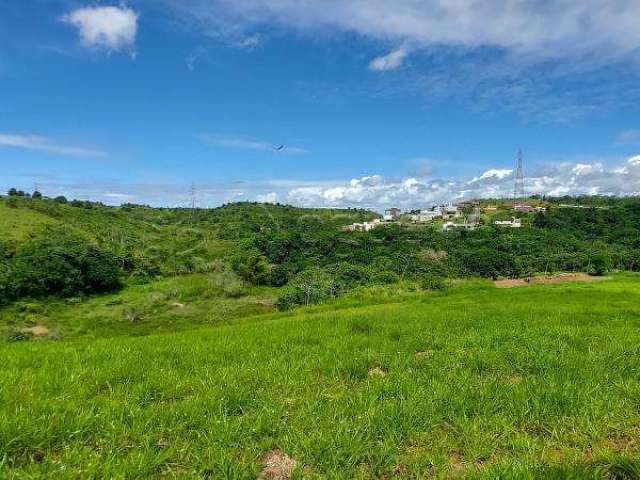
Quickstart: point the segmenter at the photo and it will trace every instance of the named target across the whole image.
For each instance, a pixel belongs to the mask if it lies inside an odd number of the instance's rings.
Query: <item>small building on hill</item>
[[[521,228],[522,224],[520,219],[515,217],[511,219],[513,220],[498,221],[494,221],[493,224],[500,227],[517,228]]]
[[[391,207],[393,208],[390,208],[385,211],[384,220],[389,221],[395,220],[395,219],[399,218],[402,212],[401,209],[395,207]]]

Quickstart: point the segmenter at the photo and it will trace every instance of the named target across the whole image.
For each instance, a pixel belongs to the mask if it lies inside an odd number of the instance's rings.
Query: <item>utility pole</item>
[[[524,199],[525,195],[525,181],[523,169],[523,163],[522,150],[519,150],[518,155],[514,186],[514,203],[518,204],[517,203],[519,199]]]

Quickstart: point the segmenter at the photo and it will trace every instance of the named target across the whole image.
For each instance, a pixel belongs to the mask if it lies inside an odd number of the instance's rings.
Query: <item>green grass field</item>
[[[0,238],[6,240],[22,240],[28,236],[32,231],[42,226],[51,225],[58,223],[53,219],[41,213],[35,211],[24,209],[15,209],[8,206],[4,203],[0,201]]]
[[[58,341],[38,340],[0,344],[0,478],[258,478],[265,454],[279,448],[298,463],[293,478],[640,478],[640,275],[621,275],[607,282],[538,286],[500,291],[487,282],[461,283],[442,293],[412,293],[397,297],[378,291],[362,291],[333,304],[281,314],[273,313],[180,332],[126,338],[98,328],[102,339],[83,331]],[[58,306],[61,329],[71,328],[74,315],[87,330],[92,306],[107,303],[110,297],[99,297],[81,305]],[[143,295],[143,290],[126,291],[122,295]],[[212,315],[220,303],[211,299]],[[207,315],[204,299],[197,308]]]

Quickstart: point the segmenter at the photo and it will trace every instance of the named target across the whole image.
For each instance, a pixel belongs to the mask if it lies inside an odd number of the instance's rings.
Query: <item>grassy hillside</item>
[[[59,339],[86,335],[98,337],[131,335],[136,336],[183,330],[199,326],[227,323],[238,318],[273,311],[277,293],[275,288],[245,286],[238,292],[226,293],[221,279],[215,274],[198,274],[162,279],[146,284],[129,286],[120,292],[81,299],[76,297],[69,299],[50,298],[44,301],[28,300],[16,302],[0,310],[0,343],[6,338],[14,338],[36,327],[46,327],[46,337]]]
[[[396,301],[383,290],[365,290],[331,305],[181,333],[132,338],[49,340],[4,344],[0,350],[0,478],[257,478],[267,453],[279,449],[297,462],[297,478],[638,478],[640,421],[640,276],[627,274],[605,282],[498,290],[488,283],[462,284],[442,293],[409,293]],[[365,306],[372,298],[386,303]]]
[[[22,240],[27,237],[30,233],[36,229],[46,225],[52,225],[58,223],[56,220],[46,215],[33,210],[10,208],[4,203],[0,201],[0,239],[17,241]]]

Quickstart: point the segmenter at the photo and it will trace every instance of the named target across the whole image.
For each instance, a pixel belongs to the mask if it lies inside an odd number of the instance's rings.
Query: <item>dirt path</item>
[[[538,284],[551,284],[573,282],[591,282],[602,281],[611,279],[611,277],[602,277],[592,276],[585,273],[560,273],[562,274],[536,276],[527,278],[498,280],[494,281],[494,285],[499,288],[510,288],[526,286]]]

